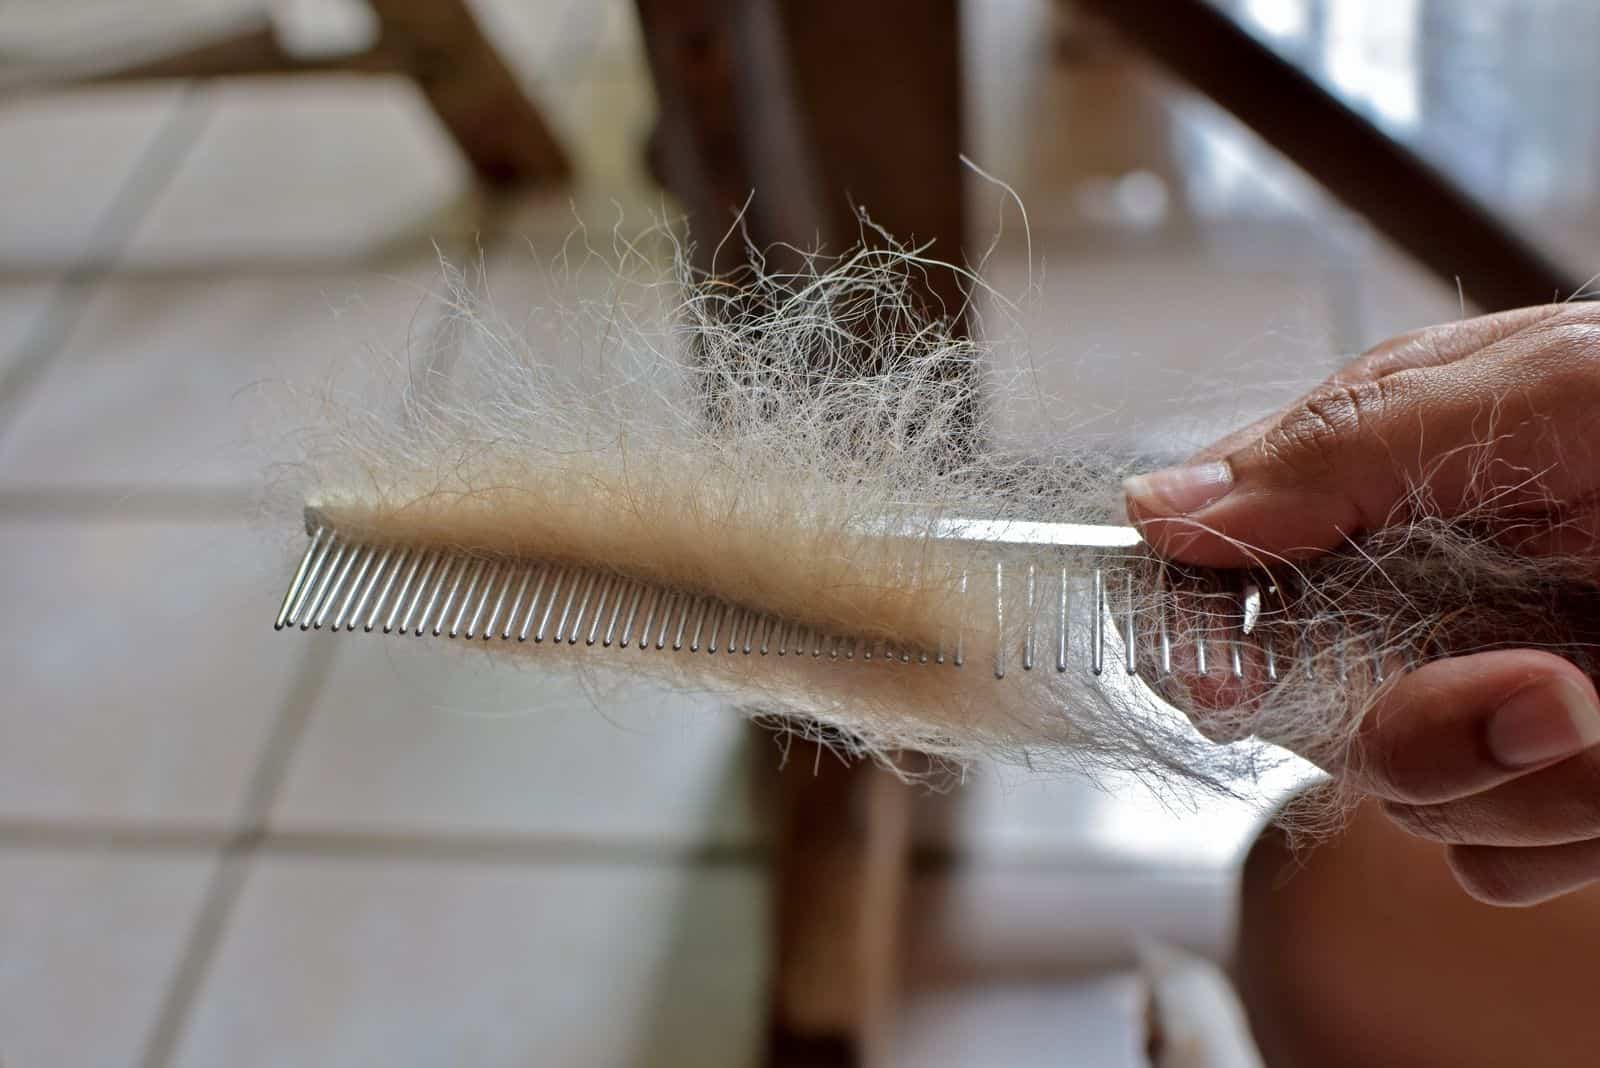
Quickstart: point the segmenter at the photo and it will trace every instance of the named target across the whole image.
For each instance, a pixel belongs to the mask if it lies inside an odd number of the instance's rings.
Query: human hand
[[[1491,508],[1501,526],[1495,535],[1519,552],[1593,559],[1592,579],[1600,580],[1600,308],[1578,304],[1517,310],[1409,333],[1374,348],[1280,414],[1226,438],[1184,466],[1128,480],[1128,515],[1158,552],[1187,563],[1222,567],[1250,565],[1263,553],[1304,560],[1400,518],[1417,485],[1427,485],[1430,508],[1447,517]],[[1445,843],[1456,877],[1474,897],[1497,904],[1534,904],[1600,878],[1600,704],[1592,681],[1569,661],[1535,649],[1502,649],[1428,663],[1384,688],[1366,714],[1349,774],[1410,832]]]

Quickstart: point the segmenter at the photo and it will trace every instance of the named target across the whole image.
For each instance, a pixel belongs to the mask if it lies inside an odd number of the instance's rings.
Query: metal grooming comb
[[[790,656],[966,667],[968,645],[958,633],[951,642],[925,649],[834,633],[685,590],[659,588],[618,573],[546,562],[368,542],[344,536],[309,507],[305,517],[309,539],[275,619],[276,629],[383,632],[468,640],[545,643],[707,655]],[[994,628],[992,673],[1077,669],[1159,680],[1174,674],[1174,643],[1169,619],[1137,620],[1132,596],[1136,572],[1154,565],[1132,527],[1039,522],[945,519],[922,531],[939,540],[972,545],[977,566],[959,572],[959,590],[974,625]],[[1265,583],[1246,579],[1240,588],[1212,594],[1206,629],[1217,637],[1193,645],[1188,670],[1245,675],[1245,652],[1275,680],[1279,658],[1270,638],[1257,632]]]

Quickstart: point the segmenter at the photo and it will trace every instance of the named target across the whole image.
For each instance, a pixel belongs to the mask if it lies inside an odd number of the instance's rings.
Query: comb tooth
[[[772,633],[774,622],[771,617],[763,615],[761,618],[762,626],[762,635],[759,649],[760,655],[764,656],[769,655],[771,633]]]
[[[414,618],[425,596],[427,587],[439,562],[440,552],[435,550],[418,557],[412,567],[412,572],[418,572],[415,576],[415,585],[398,629],[402,634],[410,630]],[[405,599],[406,589],[402,589],[395,606],[396,611],[400,606],[400,601]],[[411,586],[413,576],[408,574],[405,586]]]
[[[738,652],[740,629],[745,621],[745,612],[741,609],[735,606],[730,612],[728,618],[728,633],[725,647],[728,654],[733,655]]]
[[[779,638],[777,653],[780,657],[786,655],[789,641],[791,624],[787,621],[780,621],[778,626]]]
[[[537,582],[529,595],[528,607],[522,623],[517,632],[517,640],[524,643],[529,637],[537,611],[540,597],[553,571],[552,564],[540,564],[537,568]],[[524,579],[525,586],[528,580]],[[508,629],[510,624],[508,619]]]
[[[1269,680],[1276,681],[1278,677],[1274,644],[1272,639],[1269,635],[1264,637],[1262,643],[1265,659],[1266,670]]]
[[[309,541],[285,595],[274,625],[275,630],[282,630],[290,621],[291,608],[299,598],[314,556],[321,545],[327,529],[322,526],[318,526]]]
[[[708,605],[708,613],[711,618],[711,630],[708,638],[707,649],[708,653],[714,654],[717,650],[717,637],[728,608],[719,602]]]
[[[600,584],[599,593],[599,598],[595,605],[591,626],[585,639],[586,646],[593,646],[599,639],[601,622],[604,616],[604,610],[607,602],[617,581],[617,577],[607,575]]]
[[[530,563],[523,563],[520,568],[522,576],[516,592],[506,606],[503,626],[500,633],[501,640],[510,640],[517,629],[517,622],[523,600],[535,575],[541,570],[541,566]]]
[[[630,580],[619,580],[616,592],[617,596],[612,610],[602,642],[603,647],[611,647],[614,641],[617,626],[624,604],[628,599],[628,593],[636,585]]]
[[[839,659],[840,640],[837,635],[830,635],[828,639],[828,654],[831,659]]]
[[[583,620],[586,614],[594,592],[599,582],[599,573],[590,571],[587,575],[582,594],[577,606],[577,613],[572,619],[572,626],[567,638],[568,644],[576,644],[579,638]],[[559,641],[561,634],[561,630],[558,626],[557,635]]]
[[[910,650],[903,648],[899,652],[899,660],[903,663],[909,663],[911,659]]]
[[[755,628],[761,617],[752,611],[746,613],[745,631],[742,643],[742,653],[747,656],[752,652],[752,644]]]
[[[634,635],[634,620],[638,615],[638,603],[645,599],[645,584],[639,583],[634,585],[634,594],[627,604],[627,623],[622,625],[622,648],[627,649],[627,645]],[[640,649],[646,648],[640,642]]]
[[[1203,627],[1197,634],[1195,639],[1196,665],[1198,674],[1202,676],[1208,674],[1208,647]]]
[[[357,602],[346,626],[347,631],[354,631],[360,622],[362,615],[366,613],[373,594],[381,585],[391,562],[396,555],[393,546],[385,549],[378,557],[373,568],[370,579]],[[373,614],[375,618],[377,606],[374,606]]]
[[[1036,581],[1035,568],[1031,563],[1026,570],[1026,603],[1025,636],[1023,659],[1023,669],[1030,672],[1034,666],[1036,631]]]
[[[340,573],[341,566],[349,550],[349,546],[335,538],[333,542],[334,550],[327,562],[322,578],[312,596],[306,605],[300,622],[301,630],[309,630],[313,625],[320,626],[319,615],[322,611],[321,606],[330,595],[330,591]]]
[[[473,638],[488,606],[489,598],[493,593],[498,582],[503,564],[498,561],[486,564],[482,579],[482,586],[477,605],[469,618],[463,634],[468,641]],[[485,627],[485,634],[489,628]]]
[[[509,560],[501,565],[501,575],[498,584],[499,590],[481,632],[481,639],[487,641],[494,637],[496,625],[500,619],[503,611],[507,606],[507,599],[517,581],[519,570],[525,570],[525,566]],[[515,605],[512,605],[513,612],[506,615],[508,622],[514,612]]]
[[[419,626],[419,635],[430,617],[435,621],[430,633],[436,637],[443,633],[445,619],[470,566],[469,558],[452,555],[447,558],[446,566],[438,575],[435,586]]]
[[[393,631],[398,617],[406,600],[412,584],[427,554],[419,550],[409,554],[411,558],[403,581],[396,595],[383,628],[385,634]],[[409,621],[409,613],[399,629],[404,632]]]
[[[500,633],[501,640],[511,640],[523,599],[536,573],[540,571],[541,566],[530,563],[522,563],[518,569],[522,576],[515,593],[505,608],[504,623]],[[515,574],[508,581],[506,587],[508,591],[515,578]],[[485,637],[489,636],[490,631],[486,630]],[[499,615],[498,605],[495,613]]]
[[[659,651],[667,646],[667,636],[671,628],[671,616],[676,611],[681,614],[675,641],[674,649],[681,648],[684,628],[688,607],[688,599],[687,595],[675,591],[664,596],[662,621],[656,638],[654,648]]]
[[[691,612],[697,610],[701,620],[696,623],[692,636],[693,640],[690,646],[691,652],[697,651],[705,607],[703,602],[686,594],[683,594],[676,598],[674,609],[678,615],[676,631],[671,647],[675,651],[680,651],[683,647]]]
[[[306,575],[295,604],[286,620],[286,625],[297,624],[306,608],[306,602],[317,583],[336,536],[329,531]]]
[[[694,602],[696,607],[696,617],[689,648],[691,652],[698,652],[701,646],[705,620],[709,607],[705,598],[697,597]],[[673,649],[677,650],[680,646],[676,642]]]
[[[1234,678],[1243,678],[1242,654],[1240,644],[1237,639],[1229,639],[1230,664]]]
[[[876,640],[868,640],[863,643],[862,658],[863,662],[870,662],[874,657],[877,646]]]
[[[532,637],[537,644],[544,641],[562,586],[569,576],[566,568],[557,568],[554,573],[555,580],[550,589],[548,597],[536,631]],[[576,589],[577,576],[573,575],[572,590]],[[559,641],[560,629],[556,633],[556,640]],[[569,594],[568,601],[570,605],[571,595]],[[530,608],[530,619],[532,612]]]
[[[419,637],[425,628],[427,607],[430,603],[429,598],[435,584],[442,579],[444,570],[449,566],[449,557],[441,550],[435,550],[423,571],[419,574],[412,602],[407,611],[406,626],[402,627],[402,632],[409,629]]]
[[[996,679],[1003,679],[1006,671],[1005,649],[1007,645],[1004,626],[1003,563],[997,562],[995,566],[995,607],[996,629],[996,647],[994,671]]]
[[[312,624],[315,613],[327,587],[338,567],[344,548],[340,542],[337,534],[331,534],[318,570],[315,582],[308,583],[304,601],[296,610],[297,622],[302,630],[308,630]]]
[[[662,601],[670,595],[658,588],[650,588],[646,610],[646,614],[641,626],[641,631],[637,647],[642,650],[649,648],[651,641],[651,633],[654,616]]]
[[[1158,600],[1160,656],[1160,671],[1163,676],[1168,676],[1172,674],[1171,638],[1168,600],[1163,588],[1162,595]],[[1163,570],[1163,579],[1166,574]]]
[[[1125,650],[1125,665],[1127,674],[1131,676],[1137,673],[1138,667],[1137,637],[1133,597],[1134,593],[1134,581],[1132,569],[1125,571],[1124,646]]]
[[[1059,569],[1059,579],[1057,613],[1057,634],[1056,669],[1058,673],[1067,671],[1069,604],[1068,579],[1068,569],[1064,566]]]
[[[636,583],[629,605],[623,630],[620,640],[620,648],[627,648],[633,633],[633,628],[639,606],[647,588],[641,583]]]
[[[1101,675],[1104,665],[1104,632],[1105,594],[1103,569],[1096,567],[1093,571],[1093,614],[1091,624],[1091,668],[1094,675]]]
[[[417,621],[411,629],[414,635],[421,636],[426,630],[428,618],[439,595],[439,588],[446,579],[453,562],[452,558],[442,550],[437,550],[429,568],[419,578],[415,601],[412,607],[416,610]]]
[[[824,641],[824,636],[820,629],[816,627],[807,628],[811,635],[811,640],[812,648],[811,655],[815,658],[820,657],[823,651]]]
[[[483,560],[479,559],[469,567],[463,566],[463,576],[457,576],[455,585],[460,588],[462,577],[466,577],[466,586],[461,592],[459,604],[448,631],[449,638],[453,639],[462,634],[462,628],[472,605],[473,595],[477,588],[486,564]],[[452,601],[447,600],[445,607],[447,611]],[[456,590],[452,588],[451,598],[455,598]],[[441,611],[441,624],[445,615]],[[439,633],[439,629],[436,625],[435,634]]]
[[[347,599],[346,589],[354,566],[364,551],[364,546],[349,545],[344,560],[323,600],[313,623],[314,629],[321,629],[336,605]]]
[[[959,579],[959,591],[961,610],[958,614],[958,626],[953,661],[956,667],[964,666],[964,618],[967,601],[968,573],[964,568]]]
[[[331,631],[336,632],[342,628],[369,573],[372,561],[378,550],[372,546],[363,546],[351,560],[356,566],[346,586],[346,591],[338,611],[333,618]]]
[[[846,650],[845,654],[846,660],[854,660],[861,651],[864,644],[863,639],[858,637],[852,641]]]

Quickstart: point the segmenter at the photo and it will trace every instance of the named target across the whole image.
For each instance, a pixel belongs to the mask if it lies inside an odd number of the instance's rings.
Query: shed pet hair
[[[448,361],[429,351],[391,354],[397,396],[370,410],[325,397],[287,490],[294,506],[312,505],[338,529],[375,542],[585,566],[837,632],[927,650],[963,629],[970,603],[955,577],[970,563],[930,533],[940,519],[1123,523],[1122,479],[1171,457],[1107,454],[1102,443],[1075,434],[1071,404],[1055,406],[1060,430],[1031,455],[1000,448],[992,414],[1030,387],[986,368],[985,325],[974,309],[929,309],[918,298],[923,272],[955,269],[905,247],[881,244],[827,257],[785,251],[786,269],[756,265],[710,277],[691,267],[684,247],[662,228],[557,262],[560,274],[606,279],[551,306],[503,312],[480,280],[446,269]],[[1572,631],[1572,619],[1600,620],[1595,592],[1571,560],[1523,558],[1480,532],[1493,504],[1460,521],[1438,519],[1422,483],[1391,527],[1318,561],[1293,565],[1262,557],[1259,641],[1224,668],[1241,576],[1180,570],[1145,557],[1114,596],[1147,629],[1161,623],[1177,669],[1145,688],[1082,672],[882,667],[827,657],[658,656],[583,646],[483,646],[541,669],[578,670],[595,679],[646,672],[877,757],[908,773],[993,759],[1041,768],[1142,774],[1160,786],[1232,790],[1278,759],[1272,748],[1206,740],[1262,738],[1328,768],[1342,764],[1372,696],[1400,672],[1427,659],[1501,645],[1505,635],[1571,655],[1587,668],[1592,636]],[[973,661],[1013,636],[971,632]],[[971,337],[950,325],[962,310],[974,316]]]

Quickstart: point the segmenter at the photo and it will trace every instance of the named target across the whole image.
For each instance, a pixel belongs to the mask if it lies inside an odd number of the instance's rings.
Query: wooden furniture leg
[[[1073,0],[1079,9],[1096,15],[1158,62],[1225,108],[1442,279],[1458,280],[1465,296],[1485,311],[1545,303],[1577,294],[1583,282],[1530,244],[1443,174],[1388,136],[1206,0]]]
[[[227,37],[198,45],[180,53],[152,58],[109,69],[85,71],[78,84],[158,79],[199,79],[240,76],[341,73],[410,76],[483,183],[499,188],[557,182],[569,177],[569,162],[542,116],[483,31],[464,0],[369,0],[380,25],[379,37],[370,49],[349,55],[303,59],[284,51],[270,20],[264,15],[241,25]]]
[[[828,0],[636,0],[661,110],[650,150],[655,172],[689,212],[699,269],[734,276],[746,263],[744,237],[764,252],[769,269],[798,265],[798,250],[842,251],[860,241],[879,244],[882,236],[862,225],[857,205],[898,242],[930,245],[928,254],[960,263],[964,247],[959,46],[956,0],[882,0],[869,4]],[[847,762],[812,743],[795,742],[778,781],[775,826],[775,957],[766,1063],[775,1066],[851,1066],[869,1063],[880,1045],[896,987],[896,936],[909,856],[910,795],[903,783],[868,762]],[[956,273],[933,271],[919,294],[926,310],[964,330],[966,297]],[[857,355],[862,373],[871,372],[876,354],[865,344]],[[718,244],[737,217],[745,230]],[[976,368],[962,363],[951,374],[972,374]]]

